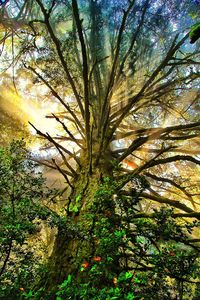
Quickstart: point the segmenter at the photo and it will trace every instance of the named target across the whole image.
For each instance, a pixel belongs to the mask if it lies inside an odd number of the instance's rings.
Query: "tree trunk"
[[[96,167],[91,175],[88,169],[88,164],[84,162],[85,167],[80,168],[78,177],[74,185],[74,189],[71,194],[66,209],[69,221],[65,231],[62,227],[59,229],[56,237],[53,251],[48,263],[48,274],[41,282],[40,287],[44,287],[46,291],[51,293],[51,299],[54,299],[53,293],[56,291],[58,285],[70,274],[78,277],[82,264],[91,260],[91,258],[95,256],[95,251],[96,243],[95,238],[93,235],[96,219],[98,218],[98,211],[93,211],[93,206],[95,199],[95,194],[98,190],[101,183],[106,176],[112,177],[112,167],[110,163],[107,159],[99,162],[100,166]],[[111,204],[109,211],[114,210]],[[101,212],[107,209],[101,207]]]

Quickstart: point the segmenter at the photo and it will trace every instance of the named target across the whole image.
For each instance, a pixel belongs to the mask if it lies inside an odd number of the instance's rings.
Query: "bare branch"
[[[192,212],[188,213],[175,213],[170,216],[173,218],[195,218],[200,219],[200,213],[196,212]],[[150,218],[154,219],[156,216],[156,214],[154,213],[150,214],[142,213],[138,213],[133,215],[130,217],[134,219],[141,218]],[[190,242],[196,243],[200,242],[200,239],[191,239]]]
[[[144,18],[150,1],[148,0],[147,0],[144,5],[142,14],[141,19],[133,35],[132,40],[130,46],[123,59],[122,60],[119,70],[116,80],[117,83],[119,79],[121,74],[122,74],[123,70],[125,64],[127,59],[129,56],[134,46],[138,36],[144,23]]]
[[[197,150],[193,149],[195,150],[191,149],[193,150],[178,148],[178,147],[176,148],[172,148],[168,151],[170,152],[174,152],[172,153],[176,152],[180,153],[196,155],[200,154],[200,149]],[[153,153],[159,153],[160,151],[160,149],[151,148],[143,147],[140,149],[142,152]],[[113,153],[117,153],[115,154],[122,152],[123,149],[120,150],[122,151],[118,150],[114,151]],[[191,136],[186,136],[184,140],[191,138]],[[182,139],[179,139],[177,136],[177,140],[180,140]],[[195,135],[195,137],[197,136],[199,135]],[[170,137],[169,140],[171,140]]]
[[[67,133],[70,137],[72,141],[74,141],[79,147],[83,149],[83,147],[80,143],[73,135],[64,123],[65,122],[62,122],[55,114],[51,114],[54,116],[55,120],[61,124],[63,128]]]
[[[190,208],[184,204],[178,201],[169,199],[161,196],[155,192],[155,195],[150,194],[146,193],[143,192],[141,195],[143,198],[152,200],[159,203],[163,204],[167,204],[171,206],[179,209],[184,211],[188,213],[192,213],[194,214],[197,213]],[[199,219],[199,216],[198,217]]]
[[[29,66],[28,67],[25,65],[26,68],[30,70],[45,84],[50,90],[55,98],[57,98],[59,101],[66,109],[70,114],[74,120],[75,122],[84,133],[84,129],[81,123],[74,112],[72,110],[69,105],[64,102],[63,100],[55,90],[48,82],[48,81],[41,76],[33,67]]]
[[[90,156],[90,142],[91,144],[90,138],[91,140],[90,133],[90,123],[89,96],[89,87],[88,74],[88,70],[87,53],[83,34],[82,29],[82,21],[80,20],[79,13],[78,5],[76,0],[72,0],[72,6],[75,20],[78,32],[79,39],[81,46],[82,55],[83,71],[84,92],[85,115],[84,113],[84,115],[86,132],[87,140],[86,138],[87,143],[87,147],[89,158]]]
[[[164,59],[163,60],[143,86],[137,94],[129,99],[127,99],[128,104],[123,108],[123,111],[121,115],[117,120],[111,129],[109,139],[112,139],[112,137],[114,133],[133,106],[135,104],[143,98],[144,94],[147,89],[153,82],[161,71],[166,67],[168,63],[173,57],[175,53],[183,44],[190,34],[188,33],[176,44],[177,39],[178,35],[175,37],[173,42]]]
[[[54,143],[54,141],[48,134],[49,139],[52,140],[53,143],[60,154],[65,164],[72,173],[74,177],[77,177],[77,174],[70,164],[68,162],[66,158],[60,148],[61,147],[58,147],[57,143]]]
[[[161,159],[159,159],[155,160],[156,157],[146,163],[142,166],[137,169],[137,173],[139,173],[144,170],[155,166],[158,165],[169,163],[177,161],[189,161],[194,163],[195,164],[200,165],[200,161],[196,159],[191,156],[185,155],[178,155],[174,156]]]
[[[171,126],[164,128],[159,127],[155,128],[146,128],[138,129],[126,132],[127,133],[122,133],[118,132],[116,138],[114,139],[121,139],[126,137],[130,137],[134,135],[145,135],[153,133],[157,134],[159,136],[164,133],[169,133],[173,131],[179,131],[196,130],[200,130],[200,122],[194,122],[196,123],[192,123],[181,125]]]
[[[69,186],[73,189],[74,188],[72,184],[70,182],[66,174],[59,166],[56,162],[55,159],[52,159],[52,161],[55,165],[58,171],[62,174]]]
[[[46,134],[43,133],[39,130],[30,122],[29,123],[35,130],[37,134],[46,139],[50,141],[49,142],[53,143],[56,147],[58,150],[58,148],[65,152],[66,153],[75,160],[78,164],[79,166],[80,164],[78,157],[76,157],[76,155],[72,153],[64,147],[56,142],[48,133]]]
[[[119,55],[121,46],[122,36],[123,38],[123,32],[125,28],[128,16],[135,2],[135,0],[129,2],[129,5],[126,11],[124,11],[123,16],[118,35],[116,44],[116,48],[115,52],[114,59],[110,75],[108,85],[102,107],[101,112],[100,124],[101,126],[101,132],[102,136],[104,135],[105,127],[105,125],[109,116],[109,109],[107,109],[109,106],[110,99],[112,95],[112,88],[114,84],[116,71],[118,60]]]
[[[36,0],[36,1],[40,7],[43,14],[45,23],[48,31],[53,42],[56,48],[57,53],[61,63],[66,75],[67,79],[68,80],[70,84],[76,99],[81,112],[82,116],[84,116],[84,111],[79,94],[78,94],[76,86],[74,81],[71,75],[68,67],[64,57],[62,51],[60,44],[60,42],[54,33],[50,23],[49,18],[50,17],[43,4],[40,0]]]
[[[175,182],[175,181],[171,179],[158,176],[155,175],[147,172],[145,173],[144,174],[144,175],[153,179],[157,181],[161,181],[162,182],[167,183],[175,187],[185,194],[189,199],[192,203],[194,208],[195,208],[194,200],[192,199],[192,195],[189,193],[187,191],[185,187],[183,187]]]
[[[57,170],[57,168],[51,164],[50,163],[49,161],[45,161],[37,159],[33,157],[31,157],[31,160],[41,165],[43,165],[51,169]],[[65,170],[61,168],[62,172],[67,173],[65,174],[71,177],[74,177],[72,173],[71,173],[67,170]]]
[[[119,161],[117,162],[120,162],[134,151],[137,149],[146,142],[148,141],[149,137],[140,137],[138,138],[131,143],[131,144],[124,152],[117,160]]]

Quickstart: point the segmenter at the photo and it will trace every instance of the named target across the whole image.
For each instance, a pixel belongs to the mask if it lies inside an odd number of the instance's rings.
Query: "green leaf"
[[[124,237],[122,236],[126,235],[126,231],[124,230],[120,230],[122,231],[115,231],[114,233],[116,237]]]
[[[113,258],[111,257],[107,257],[107,261],[110,262],[114,261],[113,260]]]
[[[71,283],[72,279],[72,276],[69,274],[67,278],[67,282],[70,283]]]
[[[60,285],[60,289],[61,287],[62,289],[66,287],[68,284],[68,280],[64,280],[64,282]]]
[[[79,211],[78,206],[76,205],[70,204],[69,209],[70,212],[75,212],[75,213]]]
[[[78,203],[79,203],[81,199],[81,195],[79,195],[81,194],[77,195],[75,199],[77,204]]]
[[[128,279],[133,277],[133,274],[128,272],[125,273],[125,278]]]
[[[135,299],[135,297],[133,293],[129,293],[125,296],[125,300],[131,300]]]
[[[96,270],[97,266],[95,263],[94,267],[93,265],[90,271],[92,271]]]
[[[25,299],[29,299],[32,298],[33,294],[33,293],[30,289],[29,293],[24,293]]]
[[[134,280],[135,283],[140,283],[142,281],[136,277]]]

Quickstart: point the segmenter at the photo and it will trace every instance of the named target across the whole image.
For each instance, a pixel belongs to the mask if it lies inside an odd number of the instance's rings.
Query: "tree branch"
[[[91,153],[90,152],[90,145],[91,141],[90,130],[90,123],[89,96],[89,87],[88,74],[88,70],[87,53],[84,39],[82,29],[82,20],[80,20],[79,13],[78,5],[76,0],[72,0],[72,6],[75,20],[77,28],[79,39],[81,46],[82,58],[83,68],[83,72],[84,92],[84,96],[85,112],[84,116],[85,122],[86,134],[87,140],[86,138],[87,144],[88,155],[90,158]]]
[[[191,194],[187,192],[185,187],[183,187],[175,182],[174,180],[168,178],[160,177],[150,173],[146,172],[145,174],[144,172],[144,175],[153,179],[157,181],[159,181],[163,182],[168,183],[173,186],[180,190],[182,192],[189,198],[193,205],[194,207],[194,203]]]
[[[0,271],[0,278],[1,276],[5,270],[6,268],[6,266],[10,257],[11,252],[13,243],[13,242],[12,238],[8,245],[8,249],[5,259],[3,263],[3,265]]]
[[[47,162],[45,161],[40,160],[36,159],[33,157],[31,157],[31,160],[37,163],[45,166],[51,169],[57,170],[57,167],[55,167]],[[73,177],[74,177],[72,173],[71,173],[67,170],[61,169],[62,171],[63,172],[67,174],[68,176]]]
[[[179,201],[173,200],[163,197],[159,195],[158,195],[155,191],[156,195],[154,195],[143,192],[142,194],[141,192],[141,197],[152,200],[159,203],[163,204],[167,204],[171,206],[179,209],[184,211],[188,213],[192,213],[194,214],[197,212],[195,212],[190,208],[184,204],[180,203]],[[197,217],[199,218],[198,214]]]
[[[200,130],[200,122],[197,122],[188,124],[181,125],[171,126],[164,128],[159,127],[155,128],[146,128],[138,129],[126,132],[127,133],[122,133],[118,132],[116,138],[117,139],[121,139],[126,137],[130,137],[134,135],[146,135],[151,133],[155,133],[159,135],[163,134],[164,133],[169,133],[173,131],[190,130]]]
[[[83,149],[83,145],[81,144],[80,143],[74,136],[67,127],[64,123],[65,122],[63,122],[59,119],[60,118],[55,115],[55,114],[51,114],[54,116],[55,120],[61,124],[63,128],[67,133],[70,137],[72,141],[74,141],[79,147]]]
[[[30,122],[29,123],[35,130],[37,134],[43,137],[49,141],[49,142],[53,143],[56,147],[58,150],[58,148],[62,150],[66,153],[76,161],[78,165],[80,165],[80,161],[79,160],[77,156],[76,158],[76,155],[72,153],[64,147],[56,142],[48,133],[46,134],[43,133],[39,130]]]
[[[68,80],[70,84],[76,99],[82,115],[84,118],[84,111],[83,106],[80,99],[76,86],[68,68],[67,64],[63,55],[62,50],[60,45],[60,41],[58,39],[55,35],[51,26],[49,19],[50,15],[49,14],[45,8],[43,4],[40,0],[36,0],[36,1],[40,7],[42,12],[43,13],[46,26],[52,40],[56,48],[57,53],[61,63],[66,75],[67,79]]]
[[[136,95],[128,99],[127,100],[128,104],[123,108],[123,111],[121,115],[114,124],[111,130],[110,131],[109,140],[111,140],[113,136],[114,133],[121,123],[133,106],[135,104],[141,99],[144,95],[145,90],[150,86],[160,72],[166,67],[168,63],[173,57],[175,53],[182,45],[188,37],[189,33],[188,32],[176,45],[176,43],[178,36],[177,34],[172,43],[172,44],[165,57],[160,64],[155,70],[140,90]]]
[[[55,159],[52,159],[52,161],[55,165],[57,170],[62,174],[69,186],[73,189],[74,188],[72,184],[70,182],[66,174],[59,166],[56,162]]]
[[[112,95],[112,90],[115,80],[115,78],[117,66],[119,56],[123,34],[126,24],[127,19],[132,8],[135,2],[135,0],[129,2],[129,5],[126,11],[125,10],[123,16],[122,20],[117,38],[116,47],[113,64],[112,65],[111,71],[108,84],[106,91],[105,96],[101,110],[100,127],[101,134],[102,138],[102,140],[105,132],[105,126],[107,122],[109,115],[109,109],[106,108],[109,106],[110,99]]]
[[[192,212],[188,213],[175,213],[170,216],[173,218],[195,218],[200,219],[200,213],[196,212]],[[135,219],[140,218],[150,218],[154,219],[156,216],[156,214],[152,213],[154,214],[138,213],[133,215],[130,217]],[[194,243],[198,242],[196,243],[200,242],[200,239],[194,239],[190,240],[190,242]]]
[[[137,38],[144,23],[144,18],[150,1],[148,0],[146,0],[145,4],[144,5],[142,14],[141,19],[137,27],[137,28],[134,33],[132,39],[130,46],[128,50],[124,56],[124,58],[122,60],[119,70],[116,80],[117,83],[119,79],[121,74],[122,74],[124,66],[126,62],[126,61],[130,54],[135,44]]]
[[[153,167],[157,165],[164,164],[177,161],[189,161],[194,163],[198,165],[200,165],[200,161],[190,156],[186,155],[177,155],[175,156],[169,157],[161,159],[159,159],[155,160],[156,157],[154,158],[137,169],[138,173],[139,173],[145,169],[147,169]]]
[[[69,105],[64,102],[63,100],[58,94],[53,87],[49,84],[47,80],[42,77],[34,68],[30,66],[26,67],[26,64],[25,66],[26,68],[30,70],[45,84],[50,90],[55,98],[57,98],[59,101],[66,109],[70,114],[74,120],[77,125],[78,127],[79,125],[80,130],[84,132],[84,129],[81,123],[74,112],[72,110]]]

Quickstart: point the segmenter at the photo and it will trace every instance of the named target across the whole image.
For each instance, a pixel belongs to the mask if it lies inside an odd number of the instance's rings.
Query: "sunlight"
[[[43,103],[33,99],[25,99],[15,93],[14,89],[3,89],[1,95],[2,99],[1,104],[2,109],[9,112],[11,116],[12,115],[27,125],[28,125],[29,129],[32,134],[35,134],[35,130],[28,124],[29,121],[35,125],[39,129],[50,134],[56,134],[57,130],[57,125],[55,120],[45,118],[46,115],[52,113],[56,110],[58,105],[56,103],[49,105],[49,103]]]

